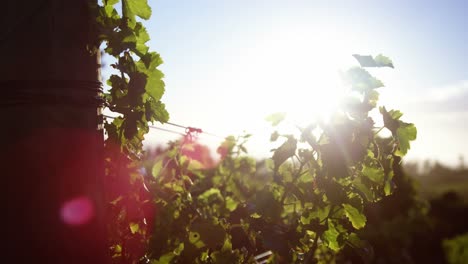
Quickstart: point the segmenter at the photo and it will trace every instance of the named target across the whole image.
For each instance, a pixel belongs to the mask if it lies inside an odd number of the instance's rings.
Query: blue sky
[[[305,107],[312,112],[325,105],[330,105],[337,90],[339,71],[356,64],[350,54],[383,54],[393,59],[396,69],[379,69],[371,72],[387,85],[381,91],[381,101],[389,108],[402,109],[405,121],[415,123],[418,128],[418,137],[409,154],[408,159],[436,159],[456,165],[460,154],[468,158],[468,144],[465,140],[468,120],[468,36],[466,32],[468,1],[347,1],[311,0],[271,1],[239,0],[234,1],[196,0],[149,0],[153,12],[152,18],[145,23],[151,35],[150,47],[161,54],[165,62],[161,68],[165,74],[166,92],[163,98],[171,115],[171,122],[197,127],[219,135],[237,134],[245,130],[257,136],[252,139],[252,152],[257,155],[265,154],[270,147],[265,140],[268,128],[263,118],[271,112],[291,110],[297,114]],[[175,136],[158,131],[148,136],[148,144],[167,141]],[[216,138],[201,137],[208,144],[216,145]]]

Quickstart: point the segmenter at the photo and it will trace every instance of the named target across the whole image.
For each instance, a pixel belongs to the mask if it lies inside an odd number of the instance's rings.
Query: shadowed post
[[[6,263],[108,263],[106,247],[102,177],[104,173],[102,164],[103,134],[99,128],[100,92],[99,54],[90,52],[88,45],[95,37],[92,27],[92,18],[87,1],[44,0],[24,2],[13,0],[8,0],[1,5],[6,9],[1,17],[2,25],[0,44],[3,52],[0,62],[0,121],[2,125],[0,132],[0,153],[2,180],[1,202],[4,251],[2,258]]]

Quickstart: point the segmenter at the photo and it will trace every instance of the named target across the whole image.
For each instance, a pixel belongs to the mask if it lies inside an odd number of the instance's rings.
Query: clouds
[[[441,161],[448,164],[456,165],[458,155],[468,156],[468,143],[465,139],[468,128],[468,80],[463,80],[436,88],[423,90],[417,94],[401,104],[404,113],[407,121],[414,122],[418,130],[418,137],[412,146],[412,148],[407,158],[416,160],[433,159]]]
[[[452,84],[433,89],[429,89],[428,91],[410,99],[405,104],[405,108],[406,108],[413,112],[445,113],[461,113],[468,112],[468,80],[462,80],[464,81],[459,81]]]

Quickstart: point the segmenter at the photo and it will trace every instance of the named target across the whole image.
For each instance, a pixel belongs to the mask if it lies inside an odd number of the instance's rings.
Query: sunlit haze
[[[468,143],[464,140],[468,115],[468,108],[462,99],[468,96],[468,87],[466,35],[463,28],[467,21],[464,14],[466,7],[463,1],[430,2],[426,1],[360,1],[353,4],[336,1],[161,1],[150,1],[154,14],[146,24],[151,36],[150,47],[161,54],[164,60],[161,70],[165,73],[166,91],[163,99],[171,116],[170,122],[199,128],[222,137],[231,134],[237,135],[245,131],[253,134],[250,145],[251,154],[262,156],[268,155],[270,147],[268,140],[270,129],[264,118],[273,112],[286,112],[291,125],[304,124],[317,118],[326,117],[339,101],[344,89],[339,73],[357,64],[351,54],[384,54],[394,61],[395,69],[376,69],[371,72],[387,86],[381,89],[381,103],[392,109],[400,109],[405,114],[403,120],[415,123],[418,128],[418,138],[409,152],[408,159],[436,159],[453,164],[457,163],[459,155],[468,155]],[[147,136],[146,146],[162,144],[179,136],[156,130]],[[221,139],[203,134],[200,141],[215,148]],[[171,126],[154,124],[169,129],[177,129]]]

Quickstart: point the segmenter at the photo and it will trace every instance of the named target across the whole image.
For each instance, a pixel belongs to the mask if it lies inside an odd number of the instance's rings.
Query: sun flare
[[[262,98],[261,102],[255,102],[264,114],[275,112],[286,112],[290,121],[297,125],[302,125],[318,119],[326,119],[337,106],[344,91],[340,72],[347,62],[345,56],[350,57],[350,53],[344,49],[342,39],[326,30],[322,30],[313,34],[306,34],[300,31],[287,31],[281,34],[281,39],[277,35],[263,37],[249,53],[248,73],[244,81],[252,87],[248,94],[253,98]]]

